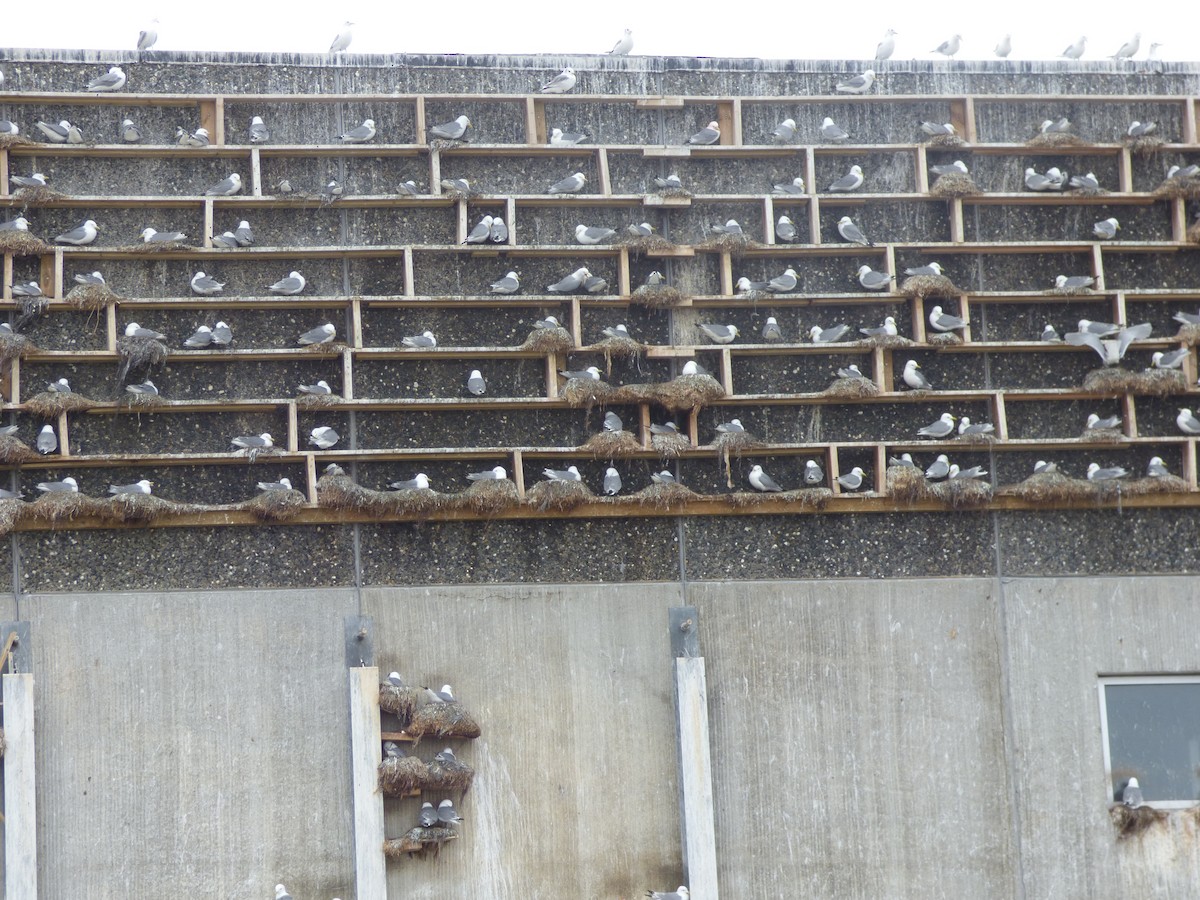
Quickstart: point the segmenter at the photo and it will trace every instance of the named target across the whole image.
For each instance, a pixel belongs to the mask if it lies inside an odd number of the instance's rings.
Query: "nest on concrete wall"
[[[254,497],[234,505],[234,508],[249,511],[263,522],[285,521],[295,518],[303,508],[307,507],[307,500],[304,494],[297,490],[281,490],[276,489],[262,491]]]
[[[412,755],[401,757],[384,757],[378,768],[378,783],[380,789],[385,796],[403,797],[411,794],[427,784],[429,775],[427,764]]]
[[[544,480],[535,483],[526,490],[526,503],[540,512],[554,511],[566,512],[584,503],[594,501],[596,497],[586,484],[581,481]]]
[[[565,328],[560,326],[551,328],[539,328],[532,330],[520,349],[548,353],[560,352],[573,349],[574,343],[572,336]]]
[[[415,709],[406,730],[416,741],[425,736],[450,737],[468,739],[477,739],[481,733],[480,727],[476,721],[460,702],[454,700],[446,702],[429,702]]]
[[[887,348],[898,348],[911,346],[915,343],[910,339],[900,335],[884,335],[878,335],[864,336],[857,343],[868,346]]]
[[[422,692],[415,688],[407,686],[398,686],[388,682],[382,682],[379,688],[379,704],[381,709],[397,718],[402,728],[406,727],[411,720],[412,714],[418,704],[417,702]]]
[[[996,436],[994,432],[980,433],[962,434],[958,435],[956,439],[958,443],[971,444],[991,444],[996,440]]]
[[[957,134],[954,133],[950,134],[939,134],[930,136],[926,142],[927,146],[946,148],[952,148],[965,146],[967,142]]]
[[[825,508],[833,492],[827,488],[802,488],[777,492],[757,492],[739,491],[725,495],[727,502],[733,507],[738,509],[773,504],[795,504],[807,509],[820,510]]]
[[[443,843],[459,838],[458,834],[452,829],[444,827],[436,827],[426,828],[418,826],[413,828],[402,837],[385,840],[383,846],[384,855],[390,859],[398,859],[406,856],[411,857],[415,855],[425,856],[431,848],[436,856]]]
[[[666,459],[676,458],[691,447],[691,441],[685,434],[651,434],[651,445],[658,453],[661,458]]]
[[[969,174],[958,172],[952,172],[939,176],[931,186],[929,192],[932,196],[950,198],[972,196],[982,193]]]
[[[927,343],[934,345],[948,346],[949,345],[957,345],[963,343],[962,337],[954,332],[927,332]]]
[[[1124,143],[1133,153],[1146,158],[1153,158],[1161,152],[1167,142],[1161,137],[1152,134],[1137,137],[1125,136]]]
[[[55,525],[82,517],[93,516],[111,519],[111,510],[107,502],[76,492],[48,492],[35,501],[26,505],[23,516],[38,521],[42,521]]]
[[[681,412],[688,411],[725,396],[725,390],[717,380],[708,374],[680,375],[666,383],[658,386],[654,400],[670,412]]]
[[[36,206],[52,204],[58,201],[69,198],[68,196],[48,186],[43,185],[31,187],[22,187],[13,194],[14,199],[22,202],[26,206]]]
[[[956,509],[960,509],[985,506],[992,500],[992,485],[984,480],[976,478],[959,478],[957,479],[948,479],[929,485],[930,495]]]
[[[823,396],[845,398],[859,398],[876,396],[879,392],[878,386],[872,381],[858,376],[842,377],[838,376],[823,392]]]
[[[932,496],[931,487],[921,470],[911,466],[903,466],[891,465],[885,470],[885,482],[887,494],[899,500],[910,502],[924,500]]]
[[[714,438],[711,445],[717,452],[719,458],[727,459],[730,455],[739,456],[748,451],[762,448],[764,444],[747,431],[736,431],[734,432],[718,432]]]
[[[1115,366],[1089,371],[1082,381],[1082,389],[1091,392],[1109,394],[1117,394],[1131,391],[1138,377],[1137,373]]]
[[[469,510],[482,515],[492,514],[520,506],[520,499],[514,482],[507,478],[482,480],[474,482],[463,492],[446,496],[447,507]]]
[[[1147,476],[1125,482],[1122,491],[1128,495],[1140,495],[1164,493],[1186,493],[1191,489],[1186,480],[1178,476],[1168,474],[1159,476]]]
[[[654,253],[663,253],[673,250],[676,245],[662,236],[655,234],[647,236],[639,236],[627,235],[617,244],[627,247],[632,255],[644,255]]]
[[[6,149],[13,146],[26,145],[36,143],[25,135],[19,134],[4,134],[0,136],[0,149]]]
[[[12,334],[0,334],[0,360],[10,360],[14,358],[21,358],[37,351],[37,348],[29,338],[24,335],[14,333]]]
[[[647,195],[652,196],[657,196],[663,199],[673,200],[692,199],[693,193],[682,187],[657,187]]]
[[[1194,346],[1200,343],[1200,324],[1181,324],[1181,325],[1175,337],[1189,346]]]
[[[1055,470],[1032,474],[1022,482],[1000,488],[996,495],[1016,496],[1034,503],[1043,504],[1084,499],[1094,497],[1096,493],[1094,485],[1086,480],[1069,477]]]
[[[211,507],[202,504],[182,503],[150,495],[137,493],[118,494],[108,499],[108,517],[117,522],[148,523],[175,516],[203,511]]]
[[[727,252],[736,258],[741,256],[749,249],[762,249],[764,245],[744,235],[732,234],[717,234],[708,237],[696,246],[696,249],[707,251]]]
[[[0,463],[18,465],[23,462],[39,458],[39,454],[14,435],[0,435]]]
[[[1069,132],[1047,132],[1038,134],[1026,141],[1026,146],[1033,148],[1056,148],[1085,146],[1086,142],[1079,136]]]
[[[78,309],[90,311],[101,310],[110,304],[119,302],[124,299],[102,284],[81,284],[73,287],[64,298],[65,302]]]
[[[1117,830],[1117,839],[1122,840],[1140,835],[1158,823],[1165,823],[1168,818],[1168,813],[1148,806],[1142,806],[1134,808],[1121,804],[1110,807],[1110,817]]]
[[[68,392],[58,391],[47,391],[36,394],[25,401],[26,410],[36,416],[46,419],[54,419],[64,412],[84,411],[102,405],[73,391]]]
[[[475,772],[471,766],[452,758],[435,759],[427,764],[427,779],[421,787],[433,790],[466,792],[472,785]]]
[[[129,407],[149,410],[158,407],[163,407],[171,405],[171,402],[165,399],[158,394],[142,393],[134,393],[126,391],[119,402],[123,402]]]
[[[140,242],[115,248],[116,252],[129,254],[179,252],[185,252],[196,251],[200,249],[183,241],[140,241]]]
[[[163,365],[169,357],[170,351],[162,341],[152,338],[123,336],[117,340],[117,350],[121,363],[121,372],[140,371]]]
[[[1181,198],[1191,200],[1200,199],[1200,178],[1168,178],[1155,188],[1151,195],[1160,198]]]
[[[340,395],[332,393],[326,394],[317,394],[305,392],[301,392],[296,396],[295,401],[298,408],[307,409],[321,408],[335,405],[341,402],[343,398]]]
[[[604,353],[607,373],[611,375],[612,359],[616,358],[626,360],[636,359],[639,355],[645,351],[645,345],[629,337],[608,337],[586,348],[590,351],[598,351]]]
[[[1188,392],[1188,384],[1183,372],[1177,369],[1149,368],[1137,373],[1133,373],[1130,390],[1135,393],[1162,396],[1184,393]]]
[[[670,285],[661,284],[657,285],[643,285],[639,286],[631,292],[631,301],[641,304],[650,309],[665,309],[679,306],[691,298],[687,295]]]
[[[26,504],[20,499],[10,499],[0,500],[0,535],[6,535],[12,532],[25,513]],[[0,745],[2,745],[2,738],[0,738]],[[0,756],[2,756],[2,749],[0,749]]]
[[[563,396],[569,406],[577,408],[586,408],[595,405],[606,405],[614,401],[618,390],[602,380],[586,378],[572,378],[567,381],[563,391]]]
[[[642,451],[642,446],[632,433],[623,430],[618,432],[603,431],[591,436],[579,449],[582,453],[586,453],[597,459],[611,459],[619,457],[627,457]]]
[[[300,348],[311,354],[321,356],[329,356],[329,357],[342,355],[349,346],[343,341],[334,340],[329,342],[304,345]]]
[[[29,256],[45,254],[53,250],[52,246],[25,231],[15,230],[0,231],[0,253],[6,253],[18,256]]]
[[[635,493],[619,499],[624,503],[630,503],[640,506],[648,506],[661,510],[666,510],[678,507],[700,497],[697,493],[684,485],[674,482],[669,483],[653,483],[647,487]]]
[[[900,287],[900,292],[911,298],[926,298],[930,297],[949,298],[955,297],[962,293],[947,276],[939,275],[915,275],[906,278]]]
[[[1099,427],[1089,428],[1085,427],[1076,440],[1083,442],[1112,443],[1122,442],[1127,439],[1125,434],[1119,427],[1111,428]]]

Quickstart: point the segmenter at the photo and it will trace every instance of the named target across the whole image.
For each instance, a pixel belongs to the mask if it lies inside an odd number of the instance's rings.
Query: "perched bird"
[[[5,221],[0,221],[0,231],[21,231],[28,232],[29,228],[28,220],[22,216],[18,216],[13,219]]]
[[[66,378],[60,378],[46,385],[46,390],[51,393],[71,393],[71,386]]]
[[[688,360],[682,368],[681,375],[686,376],[708,375],[707,370],[693,360]]]
[[[737,280],[735,287],[738,293],[749,293],[763,291],[767,288],[768,282],[754,282],[744,276]]]
[[[1178,322],[1183,325],[1196,325],[1200,324],[1200,313],[1194,314],[1181,311],[1175,313],[1172,317],[1174,321]]]
[[[156,331],[142,327],[139,323],[130,321],[127,325],[124,332],[126,337],[150,340],[165,340],[165,335]]]
[[[652,482],[659,484],[674,484],[679,482],[672,473],[667,470],[664,470],[657,473],[652,474],[651,477]]]
[[[547,287],[548,292],[561,293],[569,293],[579,289],[587,278],[591,277],[591,274],[586,267],[581,267],[562,279],[558,282]]]
[[[798,278],[797,274],[793,268],[787,267],[783,274],[771,278],[767,285],[767,290],[776,294],[790,293],[796,290],[798,283]]]
[[[332,428],[327,426],[320,426],[312,429],[309,436],[308,443],[322,450],[328,449],[336,445],[340,439],[340,435]]]
[[[781,492],[782,488],[763,469],[761,465],[754,465],[749,474],[748,479],[752,487],[761,492]]]
[[[714,233],[727,235],[735,237],[745,237],[744,231],[736,219],[728,219],[723,225],[719,224],[710,226],[710,230]]]
[[[145,29],[139,32],[135,48],[139,51],[144,51],[150,49],[156,42],[158,38],[157,27],[159,20],[154,17]]]
[[[257,482],[257,489],[264,492],[279,491],[289,491],[293,489],[289,478],[283,477],[277,481],[269,482]]]
[[[82,143],[82,131],[65,119],[56,124],[38,121],[34,125],[50,143]]]
[[[231,328],[223,321],[218,321],[212,330],[212,343],[221,346],[228,346],[233,340]]]
[[[905,468],[917,468],[910,454],[906,452],[897,457],[890,457],[888,460],[888,466],[899,466]]]
[[[844,216],[837,222],[837,228],[839,233],[843,239],[849,242],[856,243],[866,246],[874,246],[874,243],[865,236],[859,227],[853,221],[850,216]]]
[[[413,479],[391,483],[389,484],[389,488],[397,490],[430,490],[430,483],[428,477],[423,473],[417,473]]]
[[[334,55],[347,49],[351,42],[353,37],[352,28],[354,23],[347,21],[335,37],[330,47],[329,52]]]
[[[857,273],[859,282],[865,289],[878,291],[889,290],[890,284],[895,277],[887,273],[874,271],[868,265],[864,265],[859,268]]]
[[[243,247],[252,245],[255,239],[253,232],[247,220],[241,220],[233,234],[237,245]]]
[[[953,57],[959,50],[961,46],[962,38],[960,34],[954,34],[950,39],[941,43],[932,51],[948,57]]]
[[[568,380],[577,379],[599,381],[600,377],[599,369],[594,366],[590,366],[582,370],[560,370],[559,374]]]
[[[783,333],[774,315],[767,318],[760,334],[765,341],[775,342],[783,340]]]
[[[954,432],[956,418],[950,413],[943,413],[936,421],[919,429],[917,433],[921,436],[940,439],[948,436]]]
[[[47,186],[47,177],[42,173],[34,173],[29,176],[23,176],[15,175],[10,177],[11,183],[19,187],[25,187],[34,188]]]
[[[454,827],[464,821],[455,809],[453,801],[449,799],[445,799],[440,802],[438,809],[438,819],[440,823],[449,827]]]
[[[687,139],[686,143],[690,145],[711,145],[716,143],[720,140],[721,132],[718,121],[710,121],[707,126],[692,135]]]
[[[1158,130],[1156,122],[1148,122],[1144,123],[1133,120],[1127,130],[1127,136],[1136,138],[1146,136]]]
[[[556,76],[549,82],[540,88],[540,93],[566,93],[575,87],[577,79],[573,69],[567,66],[560,74]]]
[[[1025,170],[1024,185],[1030,190],[1039,192],[1054,191],[1059,191],[1063,190],[1063,183],[1036,172],[1033,167],[1027,167]]]
[[[824,328],[819,325],[813,325],[809,332],[810,338],[813,343],[833,343],[841,340],[850,330],[849,326],[845,324],[839,324],[828,328]]]
[[[1152,367],[1160,369],[1179,369],[1190,354],[1190,348],[1183,347],[1167,352],[1155,352],[1152,356]]]
[[[369,118],[364,120],[361,125],[345,133],[338,135],[338,138],[344,143],[363,143],[371,141],[376,135],[375,121]]]
[[[558,328],[562,325],[555,316],[551,315],[542,319],[536,320],[534,327],[537,329]]]
[[[738,336],[739,331],[736,326],[711,323],[698,323],[697,326],[701,331],[715,343],[727,344],[732,342]]]
[[[42,297],[43,293],[39,284],[35,281],[31,281],[23,284],[16,284],[11,285],[11,291],[13,296],[20,297]]]
[[[1042,460],[1037,460],[1034,465],[1033,474],[1048,474],[1056,472],[1057,468],[1056,464],[1047,462]]]
[[[677,173],[671,173],[665,177],[655,177],[654,181],[656,186],[663,189],[682,190],[683,188],[681,180]]]
[[[210,295],[221,292],[225,283],[218,282],[208,276],[202,271],[197,271],[191,280],[190,285],[194,293],[201,295]]]
[[[922,121],[918,124],[922,132],[930,136],[951,136],[956,134],[956,130],[953,124],[949,123],[937,123],[929,121]]]
[[[669,892],[647,891],[645,896],[653,900],[690,900],[690,894],[688,888],[683,885],[679,885],[675,891]]]
[[[1093,232],[1095,236],[1101,239],[1113,239],[1120,227],[1118,220],[1114,217],[1109,218],[1095,222],[1093,226]]]
[[[140,129],[134,123],[131,119],[126,118],[122,121],[121,128],[121,137],[123,142],[128,143],[138,143],[143,139],[143,135]]]
[[[502,294],[512,294],[518,291],[520,286],[519,275],[514,271],[510,271],[502,278],[490,284],[489,289],[489,293]]]
[[[1111,58],[1117,60],[1129,59],[1137,53],[1140,46],[1141,33],[1139,32],[1134,35],[1132,39],[1122,44],[1121,46]]]
[[[1122,792],[1122,804],[1131,808],[1137,808],[1144,805],[1143,793],[1136,777],[1130,777]]]
[[[625,324],[618,324],[615,326],[606,327],[601,331],[607,338],[627,339],[631,339],[630,334]]]
[[[95,241],[99,228],[100,228],[94,220],[88,219],[83,224],[55,237],[55,242],[80,246],[90,244]]]
[[[855,466],[848,474],[838,476],[837,481],[842,488],[849,491],[857,491],[863,486],[864,480],[864,472],[861,467]]]
[[[1194,178],[1200,174],[1200,166],[1195,164],[1191,164],[1185,167],[1177,165],[1173,165],[1168,169],[1167,176],[1168,181],[1173,179],[1180,180]]]
[[[289,295],[296,295],[302,292],[306,285],[306,281],[302,275],[297,271],[293,271],[286,277],[276,282],[269,286],[269,290],[274,293]]]
[[[1007,58],[1010,54],[1012,49],[1011,34],[1006,33],[997,44],[994,49],[994,54],[1000,58]]]
[[[113,92],[121,89],[126,84],[126,74],[118,67],[114,66],[109,69],[107,73],[89,81],[86,90],[90,92]]]
[[[384,759],[398,759],[402,758],[406,755],[394,741],[387,741],[383,743]],[[400,684],[395,686],[401,687],[404,685]],[[392,682],[389,675],[389,683]]]
[[[572,465],[563,470],[558,470],[551,468],[546,468],[542,470],[542,474],[548,481],[582,482],[582,478],[576,466]]]
[[[548,143],[552,146],[572,146],[580,144],[587,140],[589,136],[587,133],[577,132],[565,132],[558,128],[552,128]]]
[[[821,466],[814,460],[810,459],[806,461],[803,476],[804,483],[808,486],[813,486],[820,485],[825,483],[825,474]]]
[[[1087,40],[1086,36],[1081,36],[1078,40],[1068,46],[1059,57],[1077,60],[1083,55]]]
[[[867,69],[860,75],[854,76],[842,82],[836,83],[836,91],[845,93],[856,94],[862,94],[868,92],[875,81],[875,74],[873,70]]]
[[[248,131],[249,140],[251,144],[259,144],[264,143],[269,140],[270,134],[261,116],[253,116]]]
[[[887,316],[882,324],[876,327],[863,327],[859,329],[859,332],[869,337],[886,337],[898,335],[898,330],[894,316]]]
[[[454,119],[448,122],[432,126],[429,130],[431,136],[444,140],[462,140],[468,128],[473,127],[467,115],[460,115]]]
[[[1162,477],[1170,474],[1161,457],[1155,456],[1148,462],[1147,473],[1147,477]]]
[[[468,234],[463,242],[465,244],[481,244],[487,242],[490,237],[491,225],[493,221],[493,217],[489,215],[485,215],[472,229]]]
[[[1047,323],[1044,328],[1040,336],[1040,340],[1046,342],[1062,342],[1062,338],[1052,324]]]
[[[48,493],[78,493],[78,483],[73,477],[69,476],[59,481],[37,483],[36,487],[40,491]]]
[[[1090,276],[1071,276],[1057,275],[1055,281],[1055,287],[1059,290],[1080,290],[1090,288],[1095,285],[1095,278]]]
[[[895,47],[895,37],[898,33],[890,28],[886,30],[884,37],[877,46],[875,57],[875,61],[881,61],[889,59],[893,54]]]
[[[41,430],[36,440],[35,446],[39,453],[43,455],[47,455],[54,452],[58,449],[58,438],[54,427],[49,424],[45,424]]]
[[[924,472],[926,478],[930,480],[936,480],[948,477],[950,470],[950,465],[946,454],[939,454],[931,465]]]
[[[780,240],[789,243],[795,242],[798,238],[798,232],[796,226],[787,215],[780,215],[775,228],[776,237]]]
[[[906,385],[914,390],[932,390],[932,385],[920,370],[920,365],[914,360],[907,360],[902,373],[902,378]]]
[[[115,495],[126,495],[133,494],[150,495],[152,492],[152,482],[146,479],[142,479],[137,482],[131,484],[121,485],[110,484],[108,488],[109,493]]]
[[[487,386],[486,382],[482,375],[481,371],[476,368],[470,371],[467,381],[467,389],[469,393],[475,396],[481,396],[486,392]]]
[[[772,131],[771,136],[776,143],[789,143],[795,138],[796,124],[795,119],[786,118]]]
[[[227,231],[220,235],[214,234],[212,241],[213,247],[221,249],[236,249],[240,246],[233,232]]]
[[[833,192],[851,192],[856,190],[863,185],[864,179],[861,167],[855,163],[850,169],[849,172],[829,185],[828,191]]]
[[[622,488],[622,480],[617,470],[612,467],[608,467],[603,478],[602,485],[603,492],[608,496],[614,496],[619,493]]]
[[[98,271],[87,274],[76,274],[74,277],[75,282],[84,285],[103,285],[106,283],[102,274]]]
[[[424,801],[418,815],[419,826],[428,828],[436,825],[438,821],[437,812],[430,801]]]
[[[288,179],[281,179],[277,185],[277,189],[280,194],[286,194],[291,193],[293,189]]]
[[[1122,425],[1122,420],[1120,416],[1115,415],[1102,418],[1097,414],[1092,413],[1088,415],[1085,426],[1085,430],[1106,430],[1118,428]]]
[[[825,140],[833,142],[843,142],[849,140],[849,134],[835,123],[831,117],[824,117],[820,130],[821,135]]]
[[[250,435],[238,436],[231,440],[231,445],[243,449],[268,449],[274,447],[272,436],[265,432],[259,435]]]
[[[959,421],[958,430],[959,436],[975,436],[980,435],[993,434],[995,430],[993,425],[989,423],[972,423],[969,417],[964,416]]]
[[[1178,416],[1176,418],[1176,424],[1183,433],[1191,435],[1200,435],[1200,419],[1197,419],[1191,410],[1187,408],[1180,408]]]
[[[724,434],[730,434],[745,433],[745,429],[739,418],[733,418],[727,422],[716,425],[716,432]]]
[[[839,378],[857,378],[865,380],[870,380],[859,368],[857,364],[851,364],[845,367],[841,367],[836,371]]]
[[[20,129],[18,124],[8,119],[0,119],[0,135],[16,135],[20,133]]]
[[[965,480],[985,477],[989,473],[980,466],[974,466],[967,469],[960,469],[957,465],[953,464],[949,467],[948,480]]]
[[[196,147],[209,146],[211,142],[209,133],[205,127],[199,127],[192,132],[185,132],[181,127],[177,127],[176,132],[176,140],[179,145]]]
[[[959,317],[948,314],[943,312],[941,307],[935,305],[931,310],[928,317],[929,322],[935,331],[942,332],[950,332],[962,329],[966,327],[967,321]]]
[[[577,172],[560,180],[553,184],[547,189],[547,193],[554,194],[578,193],[583,188],[587,180],[585,175],[581,172]]]
[[[208,188],[205,192],[205,196],[231,196],[241,191],[243,186],[242,177],[236,172],[230,174],[228,177]]]
[[[406,180],[408,181],[400,182],[397,186],[397,194],[400,194],[410,196],[418,196],[420,193],[414,180]]]
[[[185,240],[187,235],[181,232],[174,231],[160,232],[150,226],[142,230],[140,235],[144,243],[170,243],[181,242]]]
[[[299,389],[301,393],[313,395],[322,395],[327,396],[332,395],[332,390],[328,382],[322,379],[313,384],[300,384]]]
[[[1099,183],[1094,173],[1089,172],[1081,176],[1079,175],[1069,177],[1067,184],[1068,187],[1078,189],[1092,191],[1097,191],[1101,189]]]
[[[336,198],[341,197],[344,193],[344,187],[337,179],[331,179],[323,189],[321,193],[323,198],[327,202],[333,202]]]
[[[325,323],[299,336],[298,341],[299,345],[311,345],[324,344],[332,341],[336,334],[336,327],[331,323]]]
[[[490,229],[489,238],[492,243],[504,243],[508,241],[509,235],[509,230],[502,217],[497,216],[493,217]]]
[[[627,28],[624,32],[623,36],[619,39],[610,51],[610,54],[616,56],[624,56],[629,55],[633,45],[631,30]]]
[[[1087,472],[1087,480],[1093,482],[1116,480],[1126,477],[1129,473],[1125,468],[1119,466],[1115,467],[1101,468],[1098,463],[1093,462],[1088,465]]]
[[[913,267],[905,269],[905,274],[911,276],[941,276],[943,273],[943,268],[938,262],[934,261],[922,266]]]
[[[406,347],[418,349],[429,349],[437,347],[437,341],[433,332],[427,330],[419,335],[406,336],[402,338],[401,344]]]
[[[582,224],[578,224],[575,230],[575,236],[578,243],[586,245],[595,245],[610,239],[617,233],[614,229],[598,226],[589,226]]]
[[[943,165],[934,165],[930,167],[930,171],[936,175],[960,174],[965,175],[969,174],[969,170],[965,163],[961,160],[954,160],[951,164]]]
[[[125,386],[125,391],[136,396],[158,396],[160,392],[151,380],[147,380],[139,384],[130,384]]]
[[[473,482],[484,481],[498,481],[507,479],[507,472],[505,468],[501,466],[495,466],[494,468],[480,472],[470,473],[466,476],[468,480]],[[446,698],[442,697],[442,702],[446,702]],[[447,686],[443,686],[444,693]],[[452,695],[448,699],[453,700]]]
[[[603,422],[603,431],[615,434],[623,431],[623,422],[619,416],[614,412],[608,411],[605,415]]]

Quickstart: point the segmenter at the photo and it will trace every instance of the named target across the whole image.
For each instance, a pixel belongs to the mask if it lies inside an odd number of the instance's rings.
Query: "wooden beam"
[[[950,236],[951,241],[955,243],[963,243],[965,240],[965,232],[963,216],[963,207],[962,198],[958,197],[952,197],[949,202]]]
[[[412,248],[406,248],[403,254],[403,270],[404,294],[407,298],[415,296],[414,269]]]
[[[572,295],[570,298],[569,316],[570,315],[570,330],[575,347],[583,347],[582,332],[581,309],[580,299],[578,295]]]
[[[1136,405],[1133,395],[1127,393],[1120,396],[1124,429],[1126,436],[1133,438],[1138,438],[1138,431],[1136,409]]]
[[[56,425],[58,433],[59,447],[59,455],[62,459],[71,457],[68,421],[68,415],[65,411],[59,413],[56,420]]]
[[[0,677],[2,685],[4,734],[7,745],[3,763],[4,795],[4,871],[5,900],[38,900],[37,881],[38,860],[34,708],[34,680],[32,674],[5,674]]]
[[[927,152],[925,144],[918,144],[915,149],[915,177],[916,193],[925,194],[929,193],[929,188]]]
[[[549,400],[557,400],[559,397],[559,389],[558,382],[559,378],[558,355],[555,353],[549,353],[545,359],[546,395]],[[577,338],[577,347],[579,342]]]
[[[298,420],[297,405],[295,402],[287,403],[286,411],[287,417],[287,434],[286,445],[288,453],[297,453],[299,445],[298,442]]]
[[[1191,439],[1184,444],[1182,458],[1183,477],[1187,480],[1189,487],[1193,490],[1197,490],[1197,464],[1196,439]]]
[[[734,394],[732,371],[731,350],[727,347],[720,348],[720,380],[726,393],[730,395]]]
[[[765,236],[765,243],[769,245],[774,245],[777,243],[775,230],[775,221],[773,199],[769,194],[763,198],[763,232]]]
[[[414,110],[414,144],[419,145],[425,145],[427,128],[426,123],[426,115],[425,98],[422,94],[415,97]]]
[[[54,288],[54,270],[56,254],[52,253],[50,254],[42,255],[38,258],[39,264],[39,271],[38,284],[44,295],[51,297],[57,297]]]
[[[505,200],[505,217],[508,227],[508,237],[505,243],[506,246],[514,246],[517,242],[516,219],[517,219],[515,198],[510,197]]]
[[[468,219],[467,202],[464,200],[459,200],[456,204],[456,236],[455,243],[459,245],[464,244],[471,227]]]
[[[353,832],[355,863],[355,896],[386,900],[387,894],[385,857],[381,851],[385,836],[383,796],[378,787],[378,770],[382,757],[379,699],[379,671],[377,667],[348,668],[353,809]]]
[[[525,121],[526,143],[532,145],[539,145],[545,142],[544,139],[539,139],[538,134],[537,112],[538,101],[532,96],[525,97],[524,107]]]
[[[734,289],[731,255],[729,251],[725,250],[720,252],[718,258],[720,281],[720,291],[722,295],[727,296],[733,295]]]
[[[1128,193],[1133,191],[1133,184],[1131,150],[1126,146],[1122,148],[1118,158],[1118,191],[1124,193]]]
[[[1106,290],[1103,260],[1103,251],[1101,245],[1097,242],[1091,248],[1096,290],[1101,292]]]
[[[351,325],[351,347],[355,349],[361,349],[363,345],[362,331],[361,298],[356,296],[351,299],[350,307]]]
[[[1008,440],[1008,434],[1005,397],[1004,392],[998,392],[993,398],[992,402],[995,431],[997,440]]]
[[[64,257],[63,248],[56,247],[54,253],[53,297],[61,300],[64,296]]]
[[[525,496],[525,485],[523,469],[523,455],[521,450],[517,449],[512,451],[512,468],[513,480],[516,487],[518,497],[523,500]]]
[[[1198,101],[1191,97],[1184,99],[1183,118],[1183,128],[1182,141],[1186,144],[1194,144],[1198,142],[1197,126],[1196,121],[1196,105]]]
[[[318,502],[317,489],[318,475],[316,469],[315,453],[306,453],[305,459],[306,494],[309,505],[315,506]]]
[[[619,251],[618,258],[618,294],[622,297],[629,297],[631,293],[631,268],[628,247],[622,246]]]
[[[115,303],[108,303],[105,309],[106,331],[106,350],[110,353],[117,353],[117,308]]]
[[[354,400],[353,371],[353,352],[347,348],[341,355],[343,387],[343,395],[344,399],[349,401]]]
[[[256,146],[251,148],[251,192],[254,197],[262,197],[261,158],[261,152],[259,147]]]
[[[214,225],[214,209],[212,199],[208,199],[203,202],[203,218],[202,241],[201,246],[205,248],[212,248],[213,244],[212,241]]]
[[[684,877],[693,900],[718,900],[717,866],[711,756],[708,719],[705,662],[703,656],[674,658],[674,681],[679,749],[679,761],[681,820],[681,835],[684,857]],[[698,625],[697,616],[688,616],[691,629]]]
[[[612,193],[607,150],[602,147],[597,150],[597,157],[596,161],[597,165],[599,193],[609,197]]]

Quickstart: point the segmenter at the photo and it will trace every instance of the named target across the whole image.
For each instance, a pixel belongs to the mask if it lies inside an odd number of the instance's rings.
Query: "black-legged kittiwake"
[[[302,275],[297,271],[292,271],[288,276],[280,280],[269,286],[269,290],[274,293],[289,295],[296,295],[302,292],[306,285],[306,281]]]

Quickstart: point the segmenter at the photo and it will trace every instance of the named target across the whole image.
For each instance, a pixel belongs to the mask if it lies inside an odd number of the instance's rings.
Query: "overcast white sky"
[[[650,0],[607,0],[603,3],[497,2],[414,3],[410,2],[283,3],[98,4],[91,0],[59,0],[42,15],[29,8],[20,15],[6,15],[0,28],[0,47],[133,49],[138,32],[155,15],[160,19],[158,50],[326,52],[341,23],[348,18],[356,23],[352,52],[606,53],[627,27],[633,29],[635,55],[678,55],[813,59],[869,59],[887,27],[899,31],[894,59],[935,59],[932,49],[956,31],[964,36],[959,59],[992,59],[992,49],[1005,31],[1013,33],[1013,59],[1052,59],[1083,32],[1090,38],[1084,60],[1098,60],[1110,55],[1137,30],[1144,32],[1139,58],[1144,58],[1152,41],[1163,42],[1163,59],[1197,59],[1193,41],[1200,13],[1186,14],[1187,5],[1112,5],[1112,11],[1143,13],[1141,20],[1103,13],[1098,3],[1075,0],[1054,4],[1017,0],[1000,4],[937,4],[935,15],[913,3],[881,2],[786,4],[776,0],[672,3]]]

